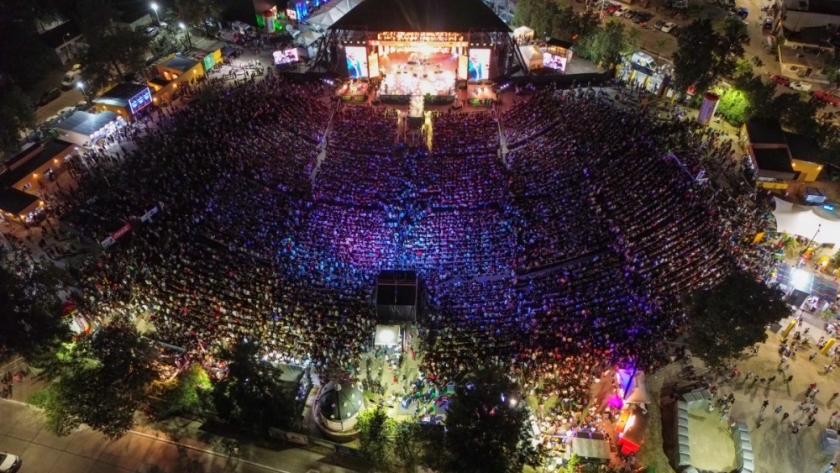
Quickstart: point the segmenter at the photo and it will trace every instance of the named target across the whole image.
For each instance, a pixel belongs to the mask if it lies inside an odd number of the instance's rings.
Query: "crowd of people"
[[[216,354],[237,340],[257,343],[273,360],[358,372],[360,354],[368,352],[376,319],[371,300],[376,275],[382,269],[415,269],[428,292],[421,371],[441,386],[468,370],[494,363],[506,366],[528,392],[541,398],[558,396],[562,411],[576,411],[587,403],[587,388],[608,364],[634,361],[653,368],[665,358],[662,341],[683,327],[677,297],[685,291],[710,285],[736,266],[760,269],[744,241],[761,227],[764,208],[755,195],[735,196],[692,178],[705,162],[725,156],[727,144],[686,123],[653,121],[582,93],[543,89],[505,112],[437,113],[432,118],[430,148],[400,141],[398,113],[382,107],[334,103],[320,83],[295,85],[282,77],[273,76],[229,89],[212,80],[199,85],[211,99],[152,115],[126,133],[121,152],[88,152],[73,168],[79,187],[56,195],[53,209],[97,240],[114,230],[102,214],[133,222],[131,233],[82,268],[80,308],[90,314],[149,317],[158,339],[187,349],[217,367]],[[160,210],[149,222],[136,219],[152,205]]]

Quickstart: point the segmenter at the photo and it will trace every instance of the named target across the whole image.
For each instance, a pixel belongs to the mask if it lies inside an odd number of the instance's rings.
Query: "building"
[[[0,188],[0,217],[7,221],[18,224],[23,224],[33,221],[40,212],[44,204],[37,196],[12,188]]]
[[[804,46],[795,48],[787,45],[778,46],[778,52],[782,75],[797,80],[803,80],[825,84],[830,84],[829,72],[825,69],[827,55],[834,53],[827,52],[817,46],[813,48]]]
[[[840,23],[840,1],[834,0],[777,0],[777,9],[780,13],[781,25],[788,32],[798,32],[808,28],[827,28],[836,30]]]
[[[205,68],[204,64],[208,64],[211,69],[216,62],[221,62],[221,51],[219,50],[207,55],[211,58],[203,61],[199,61],[186,57],[172,54],[154,66],[155,71],[157,75],[147,82],[152,91],[153,99],[156,103],[159,100],[170,100],[172,93],[176,91],[180,84],[189,82],[197,79],[205,74]]]
[[[105,111],[95,114],[79,111],[78,110],[57,124],[55,128],[58,133],[60,139],[81,146],[90,146],[113,130],[125,123],[122,117],[113,112]]]
[[[147,85],[132,83],[123,83],[114,87],[92,101],[94,108],[98,111],[108,111],[116,113],[122,117],[125,121],[133,121],[135,115],[153,102],[150,89]]]
[[[746,122],[741,131],[741,145],[748,152],[747,156],[755,173],[758,186],[770,189],[786,189],[791,181],[802,182],[811,182],[816,181],[824,168],[821,151],[815,139],[799,134],[785,132],[778,121],[769,119],[761,120],[754,119]]]
[[[78,148],[74,143],[58,140],[53,140],[48,142],[29,148],[5,163],[6,169],[0,176],[0,188],[11,188],[37,195],[42,186],[58,177],[58,175],[66,169],[65,159]]]

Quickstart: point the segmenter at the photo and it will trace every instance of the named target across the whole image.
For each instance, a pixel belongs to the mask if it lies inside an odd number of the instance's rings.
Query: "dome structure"
[[[349,432],[355,429],[358,414],[364,409],[364,401],[362,391],[348,382],[339,383],[331,382],[321,390],[318,400],[320,423],[326,430],[334,432]]]

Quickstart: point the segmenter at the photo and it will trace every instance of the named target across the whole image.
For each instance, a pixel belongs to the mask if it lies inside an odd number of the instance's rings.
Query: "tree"
[[[105,0],[82,0],[77,13],[77,20],[89,46],[82,53],[82,62],[86,65],[82,75],[90,94],[120,80],[126,72],[134,72],[143,68],[150,49],[151,40],[142,29],[134,30],[118,26],[114,21],[117,16]]]
[[[35,114],[32,108],[30,99],[16,86],[12,86],[0,90],[0,151],[4,152],[10,156],[20,149],[21,133],[25,132],[25,130],[34,128],[36,124]]]
[[[763,82],[760,77],[754,76],[749,72],[736,76],[731,86],[724,90],[720,90],[720,100],[717,111],[731,124],[735,126],[741,126],[748,118],[766,118],[777,116],[772,104],[776,86],[774,82]]]
[[[596,13],[588,11],[577,13],[570,5],[569,7],[559,10],[554,15],[551,23],[552,27],[550,31],[554,37],[565,40],[574,41],[579,41],[584,38],[587,38],[599,31],[600,27],[600,19]]]
[[[29,267],[27,262],[19,262],[18,267],[27,268],[15,271],[4,265],[0,265],[0,341],[0,350],[7,349],[27,358],[56,351],[60,343],[69,339],[70,333],[68,326],[61,320],[62,303],[57,296],[58,282],[53,274],[41,266]]]
[[[167,417],[180,414],[199,414],[209,409],[212,405],[211,395],[212,391],[212,384],[207,373],[200,364],[194,363],[185,371],[179,374],[176,380],[166,387],[161,395],[163,402],[162,408],[158,413],[160,417]]]
[[[222,353],[221,358],[228,361],[228,374],[225,379],[216,383],[213,389],[213,399],[217,412],[222,419],[237,427],[260,435],[267,434],[270,427],[288,428],[294,425],[297,418],[298,404],[294,399],[294,394],[280,384],[281,371],[277,367],[259,357],[258,347],[252,343],[240,342],[231,349]]]
[[[179,19],[189,26],[198,26],[207,31],[207,27],[206,20],[219,18],[220,14],[219,4],[218,0],[176,0],[176,6],[178,13]]]
[[[589,38],[585,38],[582,44],[582,48],[586,56],[594,62],[606,65],[612,64],[616,64],[620,61],[621,53],[625,50],[627,41],[626,40],[625,26],[611,19],[604,27],[593,34]]]
[[[528,414],[524,402],[520,402],[516,386],[505,376],[494,371],[481,371],[472,381],[458,387],[447,409],[445,447],[448,458],[447,470],[453,472],[474,473],[520,473],[525,463],[533,466],[539,463],[536,450],[532,446],[532,435],[529,427]]]
[[[735,72],[738,58],[743,57],[744,51],[743,44],[746,39],[743,23],[726,20],[717,32],[709,19],[703,20],[694,20],[691,24],[680,30],[677,41],[678,46],[673,58],[675,72],[674,84],[677,89],[685,90],[692,86],[700,93],[705,91],[717,80],[722,77],[731,77]]]
[[[394,452],[396,432],[396,422],[389,418],[383,407],[379,406],[375,409],[365,411],[359,415],[357,425],[360,430],[360,452],[363,458],[378,469],[389,470],[393,468],[395,456]]]
[[[134,412],[144,403],[147,386],[158,376],[154,364],[158,353],[148,340],[141,337],[134,326],[123,320],[116,320],[78,344],[68,358],[59,381],[52,386],[54,390],[44,408],[48,419],[47,426],[57,435],[67,435],[84,423],[111,438],[119,438],[134,426]]]
[[[696,291],[685,296],[684,300],[690,329],[688,343],[692,353],[700,358],[710,366],[718,366],[726,359],[737,355],[748,347],[766,340],[765,326],[778,321],[789,314],[789,310],[779,291],[766,285],[747,272],[735,270],[713,288]]]
[[[774,98],[772,104],[778,118],[782,126],[795,133],[816,137],[820,128],[816,117],[819,110],[823,108],[826,104],[810,96],[807,100],[802,100],[802,94],[795,92],[790,92],[781,94]]]

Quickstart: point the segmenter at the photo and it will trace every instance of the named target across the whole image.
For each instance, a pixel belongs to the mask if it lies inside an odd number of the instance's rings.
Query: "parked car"
[[[807,92],[811,90],[813,85],[807,82],[797,81],[795,81],[790,83],[789,87],[794,90],[802,92]]]
[[[0,452],[0,473],[16,473],[20,468],[22,464],[22,460],[17,456],[7,453]]]
[[[150,26],[146,28],[145,32],[147,37],[152,38],[153,38],[160,32],[160,28],[156,26]]]
[[[614,16],[619,17],[625,16],[630,10],[629,9],[624,7],[620,7],[619,9],[615,11]]]
[[[769,17],[765,19],[762,26],[763,29],[772,29],[773,25],[773,19]]]
[[[660,20],[656,22],[653,27],[656,30],[662,30],[666,23],[664,20]]]
[[[663,32],[668,33],[673,33],[677,26],[675,23],[671,22],[665,22],[663,26],[659,29]]]
[[[44,92],[41,96],[37,102],[38,106],[43,106],[51,102],[61,96],[61,91],[57,88],[51,88]]]
[[[771,80],[782,86],[790,86],[790,79],[786,77],[777,75],[775,74],[770,74],[769,76]]]
[[[63,89],[67,90],[75,86],[75,84],[79,81],[81,74],[81,69],[79,64],[76,64],[72,69],[64,74],[61,84]]]
[[[71,115],[76,111],[75,107],[68,106],[63,108],[58,111],[56,115],[60,117],[62,119],[66,118],[70,115]]]
[[[834,106],[840,106],[840,97],[836,96],[834,91],[826,90],[818,90],[813,92],[813,96],[819,100],[830,104]]]

